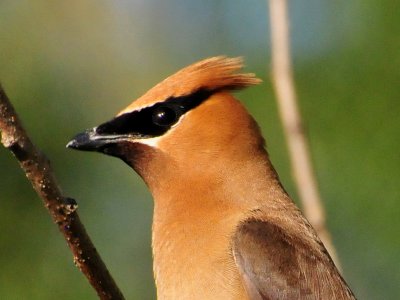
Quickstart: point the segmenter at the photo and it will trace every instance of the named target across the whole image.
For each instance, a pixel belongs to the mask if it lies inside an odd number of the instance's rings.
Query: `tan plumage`
[[[135,169],[147,184],[154,198],[153,238],[154,272],[156,280],[158,299],[355,299],[340,275],[315,232],[283,189],[267,154],[259,128],[247,111],[228,91],[260,83],[252,74],[235,73],[242,65],[241,59],[235,58],[216,57],[201,61],[183,69],[157,85],[118,114],[116,118],[78,136],[69,143],[69,147],[83,150],[98,151],[121,158]]]
[[[167,78],[152,88],[141,97],[134,102],[119,113],[120,114],[153,104],[158,101],[162,101],[172,96],[177,96],[188,95],[200,88],[212,90],[220,90],[218,89],[230,90],[241,89],[262,82],[252,74],[236,74],[233,72],[242,67],[241,58],[227,58],[223,56],[219,56],[203,60],[194,64],[188,66]]]

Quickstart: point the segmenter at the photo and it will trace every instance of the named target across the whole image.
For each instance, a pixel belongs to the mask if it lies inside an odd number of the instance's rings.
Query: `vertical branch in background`
[[[280,115],[283,125],[286,140],[288,145],[292,168],[292,171],[305,215],[317,232],[337,266],[340,267],[336,252],[325,224],[325,213],[318,190],[312,166],[308,147],[298,107],[296,94],[294,85],[291,61],[290,57],[289,24],[286,0],[269,0],[272,53],[272,76]]]

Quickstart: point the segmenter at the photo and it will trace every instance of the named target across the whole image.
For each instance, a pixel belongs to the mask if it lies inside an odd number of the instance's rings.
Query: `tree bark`
[[[9,150],[13,153],[34,189],[42,200],[53,220],[63,235],[72,252],[76,266],[81,270],[97,293],[100,299],[125,299],[110,274],[89,237],[77,213],[77,204],[75,200],[64,196],[63,195],[52,170],[50,163],[46,156],[36,148],[23,128],[18,116],[0,84],[0,121],[1,143]]]

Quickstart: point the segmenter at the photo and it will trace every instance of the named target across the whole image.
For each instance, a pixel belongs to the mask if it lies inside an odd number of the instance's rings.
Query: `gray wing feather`
[[[233,253],[235,260],[243,279],[244,284],[251,300],[278,299],[282,300],[293,299],[356,299],[337,270],[328,254],[320,241],[314,241],[315,248],[310,247],[305,241],[298,237],[291,236],[275,224],[264,221],[250,219],[242,223],[238,228],[233,239]]]

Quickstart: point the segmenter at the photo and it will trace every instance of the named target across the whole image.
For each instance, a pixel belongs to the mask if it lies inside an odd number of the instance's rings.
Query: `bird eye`
[[[156,108],[155,108],[152,114],[152,119],[153,123],[159,126],[164,127],[170,126],[177,122],[177,121],[179,117],[179,113],[175,108],[167,106],[160,106]]]

